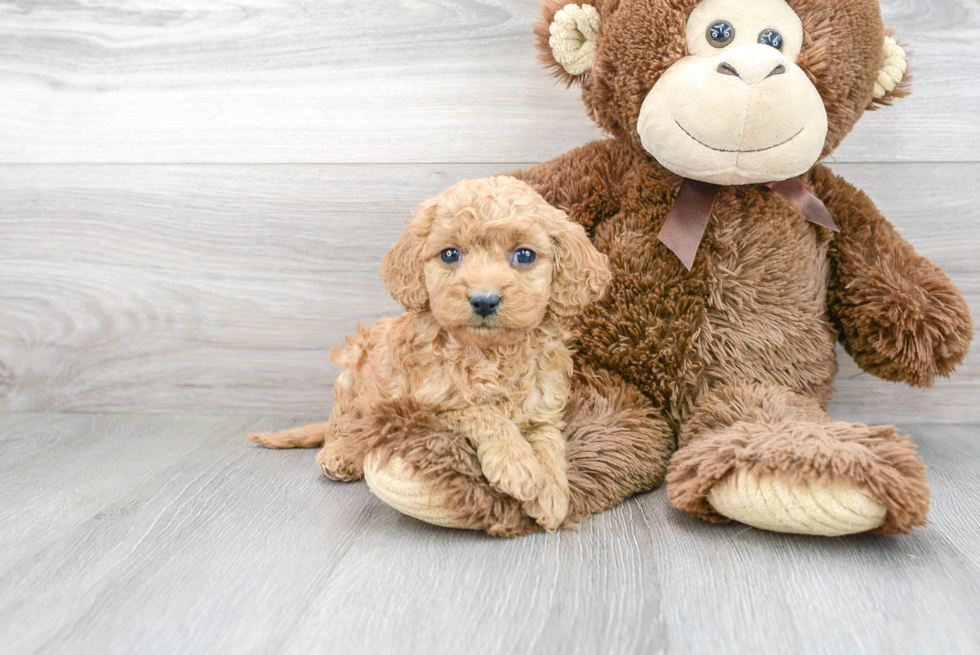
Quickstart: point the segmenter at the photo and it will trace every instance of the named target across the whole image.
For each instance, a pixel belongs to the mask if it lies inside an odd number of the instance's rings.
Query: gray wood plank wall
[[[566,92],[537,67],[529,28],[538,0],[302,2],[295,0],[66,3],[0,2],[0,411],[40,411],[319,415],[329,407],[334,370],[326,355],[355,324],[398,311],[377,278],[378,263],[414,206],[460,178],[487,175],[542,161],[598,136],[574,90]],[[882,12],[900,40],[911,45],[914,95],[865,117],[830,162],[838,172],[868,192],[907,238],[952,275],[976,310],[980,305],[980,15],[975,0],[885,0]],[[833,411],[843,418],[876,421],[966,422],[980,418],[980,344],[967,364],[931,390],[913,390],[872,379],[843,357]]]

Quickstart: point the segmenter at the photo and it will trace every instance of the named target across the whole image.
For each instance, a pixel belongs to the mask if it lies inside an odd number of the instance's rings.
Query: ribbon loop
[[[717,185],[685,178],[682,182],[675,202],[666,219],[658,237],[680,260],[687,270],[691,269],[710,216],[711,210],[719,189]],[[773,182],[766,185],[776,194],[799,209],[807,221],[838,232],[838,227],[823,202],[808,190],[799,176],[788,180]]]
[[[675,202],[669,213],[657,238],[674,252],[687,269],[691,268],[709,219],[711,210],[719,188],[717,185],[685,178],[682,182]]]
[[[808,190],[799,176],[787,180],[766,184],[772,191],[784,199],[797,207],[808,221],[819,225],[839,233],[839,229],[823,202]]]

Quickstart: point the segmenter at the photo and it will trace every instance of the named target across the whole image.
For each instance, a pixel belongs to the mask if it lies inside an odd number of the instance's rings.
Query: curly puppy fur
[[[586,369],[576,371],[566,412],[565,445],[569,491],[569,508],[561,527],[573,529],[591,514],[601,512],[633,495],[647,491],[661,484],[672,449],[662,446],[671,434],[666,423],[656,418],[652,407],[640,393],[606,372],[593,372]],[[413,398],[405,397],[377,404],[372,414],[354,422],[348,434],[347,446],[352,453],[370,452],[382,466],[391,456],[397,456],[410,465],[425,481],[432,494],[443,499],[443,506],[456,521],[499,537],[521,536],[541,530],[541,526],[525,513],[520,502],[494,488],[483,475],[472,443],[445,427]]]
[[[547,530],[556,530],[568,513],[569,493],[565,466],[564,411],[569,396],[572,364],[564,318],[576,314],[602,295],[610,278],[605,258],[591,244],[583,228],[571,222],[524,183],[505,176],[459,183],[420,207],[382,263],[382,276],[390,293],[410,311],[396,318],[382,319],[371,329],[363,328],[331,357],[343,369],[335,384],[335,403],[327,426],[249,437],[271,448],[303,445],[322,436],[325,446],[316,458],[325,476],[347,481],[363,476],[363,456],[373,440],[364,433],[387,436],[395,426],[410,434],[462,435],[475,450],[482,474],[496,491],[520,501],[522,510]],[[499,296],[499,306],[487,316],[477,312],[471,301],[475,296]],[[532,263],[519,262],[514,253],[525,249],[537,254]],[[447,262],[444,253],[459,253],[458,261]]]

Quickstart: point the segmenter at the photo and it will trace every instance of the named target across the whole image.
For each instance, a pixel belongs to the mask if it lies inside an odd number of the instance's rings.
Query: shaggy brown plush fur
[[[564,431],[571,505],[561,527],[574,528],[587,516],[618,504],[632,495],[650,490],[661,483],[672,448],[669,428],[655,417],[651,407],[641,394],[605,372],[597,373],[584,370],[577,375],[565,414],[567,424]],[[398,456],[412,466],[427,483],[431,492],[446,499],[445,504],[456,520],[494,535],[508,537],[539,531],[541,526],[525,514],[517,500],[494,489],[482,474],[474,448],[465,438],[441,425],[413,399],[407,397],[379,404],[371,415],[354,422],[344,447],[346,456],[362,460],[369,450],[382,465],[392,456]]]
[[[602,19],[593,70],[578,76],[569,75],[553,57],[549,43],[549,27],[555,14],[568,0],[543,0],[540,18],[534,25],[540,60],[554,75],[568,86],[578,83],[588,112],[598,125],[617,138],[626,140],[642,153],[637,127],[640,105],[661,74],[686,53],[685,30],[687,17],[699,0],[584,0],[578,3],[596,5]],[[817,87],[828,115],[829,130],[822,156],[827,156],[837,147],[866,109],[875,105],[886,105],[908,93],[908,80],[877,100],[873,98],[873,85],[882,62],[882,42],[886,32],[881,19],[878,0],[789,0],[789,4],[803,21],[804,43],[798,63]]]
[[[831,258],[834,267],[829,286],[828,303],[843,346],[863,369],[883,379],[907,383],[914,386],[930,386],[936,377],[949,375],[968,350],[973,331],[969,307],[943,271],[907,246],[888,221],[883,218],[866,195],[822,167],[817,167],[811,177],[814,190],[821,195],[830,211],[839,216],[842,231],[832,245]]]
[[[841,229],[839,235],[807,222],[798,210],[760,184],[721,188],[691,272],[656,238],[677,195],[681,179],[658,164],[643,149],[636,129],[640,105],[661,74],[685,53],[684,24],[696,0],[594,0],[601,19],[593,69],[571,77],[552,58],[547,27],[563,0],[545,0],[535,31],[543,60],[567,84],[579,83],[588,113],[614,138],[590,143],[544,164],[514,173],[588,230],[599,250],[608,255],[613,278],[608,294],[577,318],[576,366],[609,373],[646,396],[647,412],[674,434],[654,429],[656,453],[673,448],[676,434],[683,444],[671,464],[670,497],[677,506],[698,516],[719,519],[703,499],[712,484],[735,469],[776,471],[787,480],[805,482],[841,476],[878,497],[889,509],[883,532],[904,532],[923,522],[929,501],[924,468],[908,438],[896,436],[893,428],[834,422],[824,412],[837,368],[833,345],[839,338],[864,369],[886,378],[924,386],[962,360],[972,337],[972,321],[962,296],[940,270],[914,252],[862,194],[817,164],[803,180],[824,203]],[[788,0],[803,22],[805,40],[798,62],[822,96],[829,123],[823,154],[830,155],[867,108],[905,95],[904,85],[873,102],[873,84],[882,63],[883,26],[876,0]],[[575,468],[618,468],[625,479],[657,480],[655,459],[615,460],[597,432],[589,456],[569,465],[570,482]],[[592,511],[606,510],[619,494],[596,492]],[[495,531],[521,533],[520,518],[509,528],[503,515]],[[466,505],[470,515],[481,514],[470,498]]]

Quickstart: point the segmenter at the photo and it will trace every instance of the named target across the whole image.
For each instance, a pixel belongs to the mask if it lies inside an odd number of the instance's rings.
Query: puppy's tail
[[[323,445],[328,429],[328,423],[318,423],[271,433],[255,433],[247,435],[246,439],[259,444],[267,448],[310,448]]]

